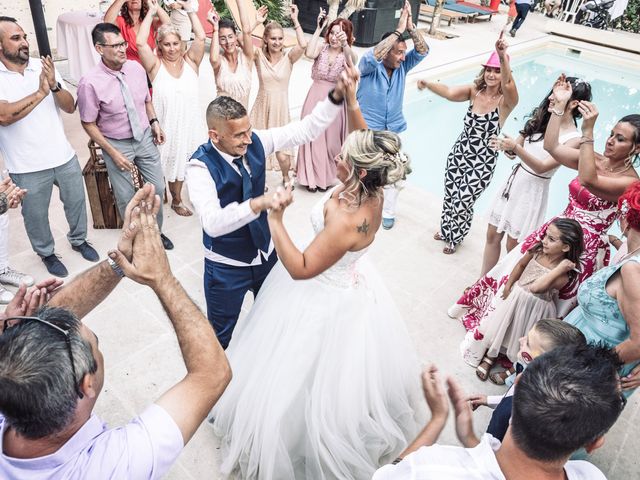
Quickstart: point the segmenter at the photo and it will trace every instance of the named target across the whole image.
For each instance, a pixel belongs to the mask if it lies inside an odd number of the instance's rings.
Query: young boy
[[[583,334],[575,327],[558,319],[540,319],[525,337],[521,337],[516,370],[518,374],[537,357],[558,347],[567,346],[578,346],[587,344]],[[509,425],[515,384],[503,395],[488,396],[479,394],[472,395],[468,398],[474,410],[482,405],[494,409],[490,422],[487,428],[487,432],[497,439],[502,441]]]

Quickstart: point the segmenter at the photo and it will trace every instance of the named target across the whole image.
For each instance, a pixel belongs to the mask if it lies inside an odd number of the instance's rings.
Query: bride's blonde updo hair
[[[399,137],[394,133],[387,131],[365,130],[357,130],[348,135],[342,147],[342,156],[349,168],[349,173],[344,182],[345,188],[341,196],[349,201],[350,206],[357,206],[370,197],[380,197],[382,187],[395,183],[405,178],[410,172],[410,160],[401,150],[401,142]],[[360,179],[359,171],[365,169],[366,175]]]

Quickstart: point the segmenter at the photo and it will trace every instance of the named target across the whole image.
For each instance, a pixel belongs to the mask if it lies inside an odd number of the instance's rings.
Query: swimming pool
[[[640,113],[640,69],[612,64],[605,55],[579,54],[570,48],[553,45],[512,58],[513,75],[518,87],[520,101],[501,131],[515,138],[525,122],[525,118],[549,91],[556,78],[562,73],[584,79],[591,84],[594,102],[598,107],[600,113],[596,124],[595,139],[596,151],[602,152],[608,133],[618,119],[627,114]],[[467,102],[455,103],[447,101],[428,91],[418,92],[414,82],[406,88],[404,111],[409,128],[401,135],[404,147],[411,157],[413,169],[408,181],[442,198],[444,189],[443,182],[447,155],[462,129],[462,121],[468,106]],[[561,167],[551,181],[547,218],[561,212],[567,203],[568,183],[578,174],[573,170]],[[508,176],[517,160],[512,161],[501,153],[490,188],[485,191],[476,204],[476,214],[486,214],[497,191]],[[471,83],[480,69],[478,66],[452,76],[421,74],[419,78],[437,79],[449,85]]]

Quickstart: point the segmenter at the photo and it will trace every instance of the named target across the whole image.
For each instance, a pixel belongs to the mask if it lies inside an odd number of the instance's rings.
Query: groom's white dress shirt
[[[190,199],[199,217],[203,229],[210,237],[216,237],[230,233],[246,225],[259,217],[259,213],[254,213],[250,206],[250,199],[241,203],[233,202],[222,208],[218,197],[215,183],[204,163],[192,158],[186,165],[186,182],[188,186]],[[300,121],[291,123],[285,126],[266,130],[254,130],[261,142],[266,156],[278,151],[305,144],[319,137],[335,119],[343,106],[334,104],[327,98],[316,105],[311,114]],[[261,264],[263,256],[259,252],[250,264],[225,257],[205,248],[205,258],[215,262],[235,266],[251,266]],[[212,145],[240,176],[238,168],[232,163],[235,157],[220,151]],[[264,253],[268,256],[273,251],[273,242],[270,242],[269,251]],[[249,166],[245,159],[244,164],[251,175]]]

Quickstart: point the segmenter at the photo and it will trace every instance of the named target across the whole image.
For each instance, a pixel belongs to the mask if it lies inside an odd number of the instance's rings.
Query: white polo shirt
[[[52,92],[28,114],[22,119],[7,126],[0,126],[0,153],[3,157],[6,167],[10,173],[31,173],[57,167],[71,160],[75,154],[65,135],[59,109],[55,103],[54,94]],[[0,101],[14,102],[34,93],[39,87],[39,78],[42,68],[41,59],[30,58],[23,75],[8,70],[0,60]],[[61,81],[62,77],[56,69],[56,78]]]

